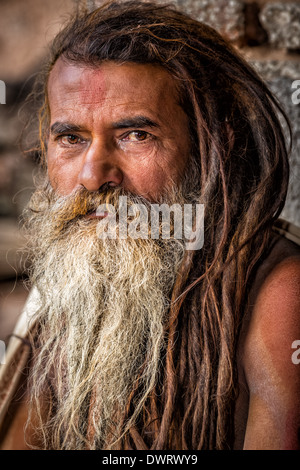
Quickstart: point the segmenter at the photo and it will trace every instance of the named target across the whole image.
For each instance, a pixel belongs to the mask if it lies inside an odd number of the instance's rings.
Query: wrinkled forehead
[[[61,90],[71,93],[83,93],[87,94],[88,92],[91,94],[96,91],[95,88],[96,86],[99,92],[104,91],[105,87],[105,76],[102,67],[94,68],[96,67],[90,67],[83,64],[71,63],[62,58],[59,58],[54,65],[49,75],[47,89],[49,100],[54,99]],[[94,78],[94,80],[90,79]]]
[[[72,62],[60,57],[54,65],[49,75],[47,88],[48,98],[50,102],[59,98],[60,102],[67,93],[69,96],[76,95],[76,100],[81,100],[86,103],[95,103],[95,99],[100,103],[104,101],[111,100],[117,95],[120,96],[132,97],[132,100],[145,98],[148,102],[152,100],[157,101],[168,100],[180,103],[177,80],[162,66],[153,64],[119,63],[111,61],[106,61],[96,66]]]

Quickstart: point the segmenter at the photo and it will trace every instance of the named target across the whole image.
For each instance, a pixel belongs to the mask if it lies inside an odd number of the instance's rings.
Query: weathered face
[[[189,156],[190,142],[187,117],[180,105],[174,79],[161,67],[152,65],[128,64],[121,65],[111,62],[104,63],[97,68],[70,64],[59,58],[50,74],[48,88],[50,111],[50,125],[51,129],[48,144],[48,172],[51,185],[59,195],[68,195],[82,186],[91,191],[97,191],[105,182],[112,186],[118,186],[151,200],[156,200],[169,185],[180,182]]]

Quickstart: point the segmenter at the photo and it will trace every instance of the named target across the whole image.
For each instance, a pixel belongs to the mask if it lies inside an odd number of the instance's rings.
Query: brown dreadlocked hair
[[[69,61],[95,67],[105,61],[157,64],[166,69],[178,83],[182,106],[189,118],[194,158],[198,161],[201,193],[201,203],[205,204],[205,232],[203,249],[196,252],[187,250],[172,293],[172,302],[166,327],[168,338],[167,350],[162,360],[161,376],[146,403],[138,421],[119,441],[119,449],[232,449],[234,436],[234,409],[237,396],[237,375],[236,352],[241,324],[246,307],[247,297],[257,266],[266,255],[269,244],[271,228],[284,206],[288,182],[289,169],[285,139],[278,117],[278,111],[288,121],[283,111],[259,76],[215,30],[179,12],[173,7],[138,1],[109,2],[92,12],[79,12],[55,39],[52,46],[52,56],[45,75],[45,102],[41,112],[41,138],[48,128],[47,78],[57,59],[62,56]],[[132,413],[140,389],[137,382],[121,419],[124,425]]]

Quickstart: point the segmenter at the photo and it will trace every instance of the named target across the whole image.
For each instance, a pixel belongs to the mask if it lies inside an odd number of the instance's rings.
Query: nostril
[[[103,192],[107,190],[111,187],[119,186],[117,185],[119,184],[112,182],[107,182],[102,185],[101,186],[99,189],[100,192]]]

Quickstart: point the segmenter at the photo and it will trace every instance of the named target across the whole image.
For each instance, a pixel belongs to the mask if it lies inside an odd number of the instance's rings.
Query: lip
[[[106,217],[107,217],[108,213],[109,212],[101,212],[97,213],[95,210],[94,212],[88,213],[85,217],[85,218],[92,219],[102,219]]]

